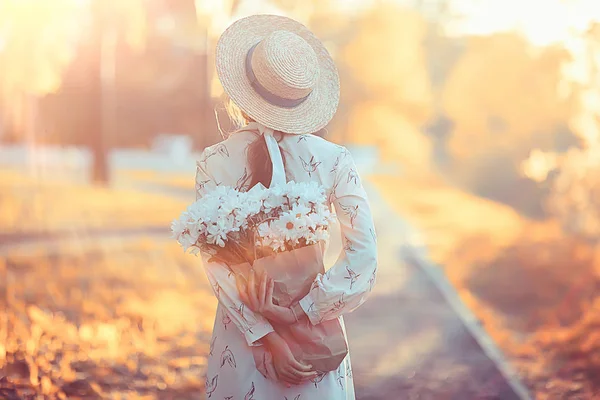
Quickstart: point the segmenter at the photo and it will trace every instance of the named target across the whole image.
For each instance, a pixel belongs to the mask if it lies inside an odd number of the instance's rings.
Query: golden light
[[[23,91],[29,94],[38,94],[42,95],[56,90],[60,83],[60,74],[64,68],[70,61],[74,55],[74,44],[82,20],[81,15],[83,2],[79,0],[33,1],[5,0],[0,3],[0,31],[3,37],[3,50],[0,54],[0,79],[3,89],[11,93]]]
[[[213,98],[223,91],[213,68],[216,39],[233,21],[258,12],[286,15],[302,22],[330,44],[342,81],[342,105],[328,137],[374,156],[374,176],[365,176],[385,201],[423,237],[409,243],[425,248],[509,356],[513,348],[503,321],[507,315],[494,311],[469,285],[489,273],[488,292],[497,291],[495,277],[510,277],[511,285],[541,258],[556,251],[549,240],[573,239],[564,222],[573,221],[577,234],[600,238],[600,214],[596,205],[600,196],[600,75],[600,46],[587,31],[592,21],[600,21],[598,0],[192,0],[187,11],[167,11],[169,0],[0,0],[0,119],[21,118],[27,122],[54,111],[39,100],[60,88],[67,67],[80,68],[76,45],[88,36],[92,3],[114,14],[109,31],[134,47],[161,36],[143,56],[149,79],[137,87],[137,69],[112,83],[143,107],[145,90],[160,86],[164,71],[179,63],[195,66],[198,59],[207,62],[207,77],[193,69],[172,92],[190,89],[180,101],[193,103],[184,116],[194,126],[205,119],[196,118],[199,107],[210,107],[201,82],[207,78]],[[157,237],[130,241],[86,239],[88,230],[128,229],[167,225],[185,201],[168,193],[143,193],[142,188],[194,190],[188,173],[161,173],[144,168],[138,171],[117,171],[127,177],[122,181],[141,183],[126,190],[68,183],[51,181],[50,176],[0,170],[0,228],[10,233],[68,230],[82,234],[57,246],[58,256],[44,247],[12,250],[0,263],[0,271],[9,270],[13,294],[7,316],[0,313],[0,363],[14,363],[16,353],[24,352],[32,374],[24,377],[42,394],[67,393],[71,382],[89,382],[94,392],[106,376],[74,369],[79,364],[100,366],[116,363],[123,372],[120,385],[153,391],[172,389],[199,392],[209,349],[208,341],[217,302],[196,260],[185,257],[174,244]],[[387,377],[437,350],[441,337],[428,335],[410,352],[399,346],[381,359],[373,370]],[[546,221],[534,220],[523,214],[520,199],[539,207],[549,193]],[[142,142],[151,136],[139,119],[118,129]],[[161,88],[147,110],[160,110],[174,98]],[[570,254],[547,265],[575,277],[564,266],[579,262]],[[532,292],[547,295],[542,272],[526,283]],[[424,129],[442,113],[450,122],[429,135]],[[83,316],[81,323],[66,317],[56,303],[73,305],[73,314]],[[541,186],[526,181],[526,191],[507,187],[525,176]],[[551,367],[548,354],[535,350],[541,364]],[[147,7],[164,4],[164,14],[156,16]],[[48,297],[28,305],[29,293]],[[40,132],[47,121],[40,122],[24,131]],[[155,16],[163,27],[144,28]],[[483,198],[481,186],[497,191]],[[442,4],[447,3],[452,13],[440,14]],[[170,57],[170,47],[187,48]],[[386,283],[390,289],[399,287],[396,278]],[[555,150],[576,142],[571,149],[562,153]],[[449,168],[439,168],[442,153]],[[49,359],[65,347],[60,360]],[[136,88],[129,90],[129,79],[135,80]],[[164,123],[179,129],[167,116]],[[146,380],[129,381],[143,373]],[[139,203],[150,211],[139,214]],[[509,257],[517,249],[518,263]],[[65,105],[79,104],[67,97]],[[517,332],[525,341],[530,333]],[[120,46],[113,56],[123,57]],[[531,368],[523,376],[529,383]],[[43,370],[51,363],[52,375]]]
[[[494,32],[516,30],[520,32],[532,43],[538,45],[545,45],[565,41],[574,29],[582,30],[588,25],[590,20],[600,20],[600,10],[594,0],[574,0],[570,1],[556,0],[533,0],[525,2],[518,0],[467,0],[451,2],[463,19],[452,28],[456,32],[471,34],[489,34]]]
[[[557,167],[557,155],[553,153],[545,153],[538,149],[534,149],[530,154],[529,158],[522,162],[521,169],[525,176],[537,182],[541,182],[545,181],[550,171],[551,171]]]

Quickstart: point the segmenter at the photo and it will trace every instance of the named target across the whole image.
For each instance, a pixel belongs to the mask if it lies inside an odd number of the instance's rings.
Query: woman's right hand
[[[317,372],[312,370],[312,366],[303,364],[297,361],[287,343],[276,332],[272,332],[265,336],[264,341],[272,355],[273,359],[273,365],[278,377],[288,385],[292,384],[296,385],[302,383],[307,380],[317,377]]]
[[[249,275],[247,284],[239,275],[235,275],[237,288],[240,295],[241,300],[253,311],[272,321],[282,324],[289,325],[299,322],[290,308],[280,306],[274,303],[273,295],[274,287],[274,282],[264,270],[258,277],[253,269]]]

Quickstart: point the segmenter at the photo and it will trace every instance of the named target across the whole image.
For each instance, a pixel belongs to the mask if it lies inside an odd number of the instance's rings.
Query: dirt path
[[[502,363],[493,359],[482,334],[473,332],[465,321],[465,310],[460,310],[448,300],[453,290],[444,294],[440,286],[441,279],[433,279],[425,270],[423,264],[428,262],[415,240],[415,236],[405,221],[392,212],[375,189],[368,187],[379,238],[379,265],[378,280],[371,298],[361,307],[346,317],[346,322],[353,361],[357,397],[362,400],[389,399],[498,399],[504,400],[528,398],[519,382],[512,377],[506,378]]]

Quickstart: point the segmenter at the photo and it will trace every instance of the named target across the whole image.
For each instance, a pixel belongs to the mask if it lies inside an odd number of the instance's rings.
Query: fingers
[[[311,370],[312,366],[308,366],[304,364],[300,363],[296,360],[292,359],[282,366],[282,367],[276,370],[281,380],[291,384],[297,385],[302,383],[306,380],[315,378],[317,376],[317,372]]]
[[[259,295],[259,299],[261,308],[264,308],[266,304],[270,304],[270,298],[267,297],[267,283],[269,278],[267,274],[264,270],[261,275],[260,284]]]
[[[236,282],[236,286],[240,296],[240,298],[244,304],[245,304],[249,307],[254,311],[254,309],[251,303],[247,293],[247,288],[242,278],[237,275],[235,275]]]
[[[281,373],[285,378],[286,381],[293,384],[300,384],[309,379],[314,379],[317,375],[316,371],[305,372],[294,368],[288,365]]]
[[[267,304],[271,304],[272,303],[272,299],[274,288],[274,281],[273,279],[269,277],[268,280],[267,288],[266,299]]]
[[[301,384],[303,380],[296,376],[292,370],[285,368],[287,369],[282,369],[278,370],[278,374],[280,378],[281,379],[285,382],[289,384],[296,385]]]
[[[259,309],[258,297],[256,287],[256,279],[254,270],[252,270],[248,281],[248,294],[253,310],[255,310]]]
[[[290,360],[290,365],[293,369],[303,373],[306,372],[314,372],[311,365],[309,365],[301,363],[295,359],[291,359],[293,360]]]
[[[273,380],[278,380],[278,376],[272,361],[272,359],[270,359],[265,363],[266,365],[267,375]]]
[[[312,371],[306,372],[295,369],[294,368],[291,372],[297,379],[304,380],[315,378],[317,375],[316,371]]]

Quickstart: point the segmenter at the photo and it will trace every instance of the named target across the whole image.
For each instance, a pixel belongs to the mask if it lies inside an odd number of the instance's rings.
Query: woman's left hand
[[[236,275],[236,284],[242,300],[251,310],[262,315],[266,318],[273,321],[284,324],[292,324],[296,322],[296,318],[290,308],[280,306],[273,303],[273,297],[274,281],[264,272],[257,277],[253,270],[250,274],[247,285],[240,279]]]

